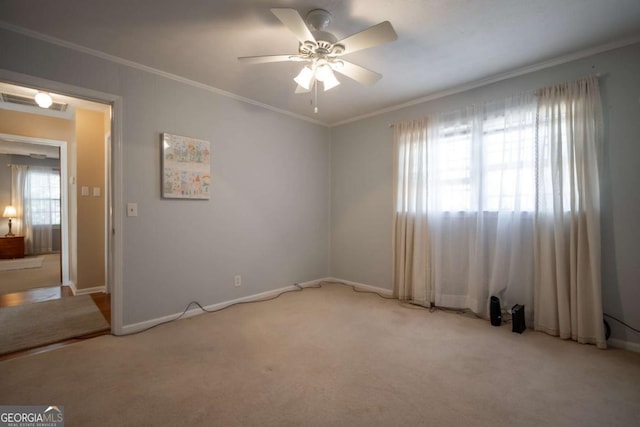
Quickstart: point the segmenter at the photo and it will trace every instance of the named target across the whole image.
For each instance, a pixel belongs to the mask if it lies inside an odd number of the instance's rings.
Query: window
[[[599,153],[603,139],[602,118],[597,77],[591,77],[541,89],[534,93],[519,94],[498,102],[468,106],[458,111],[399,123],[394,126],[396,213],[394,217],[394,290],[400,298],[426,305],[467,308],[482,316],[488,315],[489,296],[497,296],[509,306],[518,303],[530,308],[528,315],[537,329],[567,338],[606,346],[602,324],[600,237]]]
[[[535,105],[527,106],[512,111],[496,113],[474,111],[469,114],[459,114],[454,117],[444,117],[435,124],[427,155],[429,160],[428,203],[430,211],[451,212],[534,211],[536,201],[535,178],[536,169],[535,122]]]
[[[27,177],[27,184],[25,188],[25,199],[29,200],[29,206],[31,217],[31,222],[33,226],[42,225],[60,225],[60,176],[59,171],[48,169],[34,168],[30,168]]]
[[[452,124],[444,124],[437,129],[438,137],[434,142],[429,157],[434,160],[429,170],[433,172],[429,178],[429,186],[436,189],[436,194],[446,195],[446,197],[439,197],[436,203],[431,203],[433,210],[444,211],[474,211],[473,195],[474,187],[472,180],[473,172],[473,150],[471,134],[471,123],[454,123]]]
[[[482,141],[482,161],[481,165],[483,176],[481,181],[482,189],[482,210],[489,211],[534,211],[536,194],[535,185],[536,162],[534,117],[532,112],[526,121],[519,123],[509,123],[504,116],[488,118],[483,122]]]

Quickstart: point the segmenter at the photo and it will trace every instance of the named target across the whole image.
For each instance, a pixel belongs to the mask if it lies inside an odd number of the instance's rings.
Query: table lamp
[[[4,219],[5,218],[9,218],[9,232],[4,236],[6,237],[10,237],[14,236],[11,229],[12,227],[12,219],[16,217],[17,215],[15,207],[14,207],[10,205],[5,207],[3,214]]]

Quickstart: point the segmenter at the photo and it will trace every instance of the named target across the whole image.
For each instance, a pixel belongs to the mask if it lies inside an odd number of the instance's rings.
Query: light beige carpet
[[[0,354],[4,354],[40,346],[109,329],[109,325],[89,295],[81,295],[36,303],[17,306],[0,308],[0,327],[2,331],[0,335]]]
[[[42,354],[0,362],[0,401],[4,404],[32,405],[53,402],[63,406],[68,425],[114,426],[152,425],[157,426],[508,426],[632,426],[640,419],[640,355],[621,350],[601,350],[528,330],[522,335],[512,333],[508,325],[496,328],[487,321],[449,313],[405,308],[396,301],[355,293],[342,285],[326,285],[322,288],[287,294],[270,302],[237,306],[223,311],[174,322],[137,335],[125,337],[104,336]]]
[[[4,294],[18,292],[43,287],[61,285],[60,274],[60,254],[48,254],[41,255],[44,259],[42,267],[17,270],[0,271],[0,294]]]

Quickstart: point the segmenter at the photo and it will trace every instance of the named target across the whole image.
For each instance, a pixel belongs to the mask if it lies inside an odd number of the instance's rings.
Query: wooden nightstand
[[[0,236],[0,259],[4,259],[23,258],[25,250],[24,249],[24,236],[14,236],[8,237],[4,236]]]

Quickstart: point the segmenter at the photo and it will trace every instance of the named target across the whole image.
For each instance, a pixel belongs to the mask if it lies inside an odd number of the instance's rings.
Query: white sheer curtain
[[[592,343],[606,349],[604,333],[601,294],[601,253],[599,182],[599,160],[603,136],[601,104],[597,77],[588,78],[541,89],[538,95],[538,155],[539,159],[538,180],[539,184],[538,211],[536,218],[536,275],[535,329],[583,343]]]
[[[60,186],[59,171],[43,167],[19,165],[11,165],[12,177],[12,202],[16,208],[20,220],[16,229],[16,234],[25,235],[25,254],[47,253],[52,251],[52,230],[54,224],[60,224]]]
[[[524,94],[498,102],[489,103],[434,117],[429,133],[430,145],[428,164],[428,215],[434,303],[439,306],[470,309],[481,316],[488,316],[489,297],[494,295],[499,297],[504,307],[509,307],[517,303],[524,304],[529,317],[533,302],[533,213],[535,204],[535,99],[532,94]]]
[[[527,324],[547,333],[605,347],[600,283],[599,152],[602,139],[602,123],[597,79],[592,77],[540,90],[537,94],[522,94],[500,102],[489,103],[422,120],[396,124],[394,131],[395,160],[394,291],[398,297],[421,303],[456,308],[468,308],[482,316],[488,316],[489,296],[499,296],[505,309],[517,303],[526,305]]]
[[[25,240],[25,250],[29,253],[47,253],[52,252],[52,243],[53,239],[52,232],[54,224],[60,224],[60,186],[59,171],[46,167],[30,166],[28,170],[25,191],[25,222],[30,225],[31,233],[30,238]]]
[[[520,303],[531,311],[533,302],[533,214],[535,206],[535,100],[532,93],[429,118],[428,131],[425,120],[398,123],[394,126],[395,162],[394,287],[397,297],[415,302],[455,308],[469,308],[481,315],[487,315],[489,296],[498,295],[505,305]]]
[[[27,230],[26,229],[24,219],[24,191],[26,184],[28,166],[22,165],[10,165],[11,175],[11,204],[16,208],[17,216],[13,223],[13,233],[17,235],[21,235],[26,237]]]

